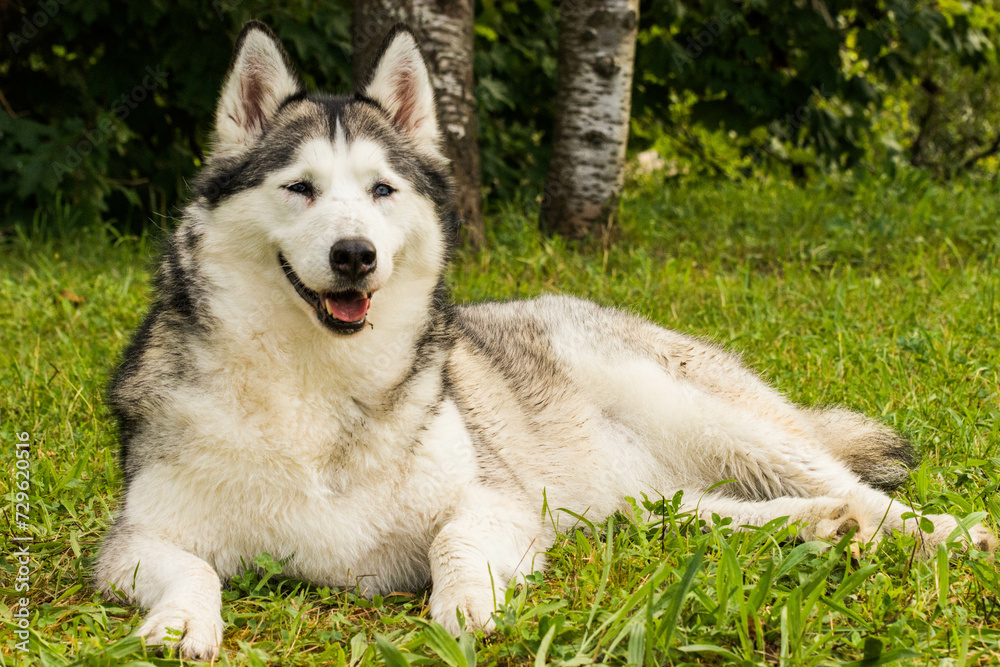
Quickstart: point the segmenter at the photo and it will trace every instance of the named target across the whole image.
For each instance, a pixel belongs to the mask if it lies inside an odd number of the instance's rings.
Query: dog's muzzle
[[[319,321],[328,328],[338,333],[349,334],[358,332],[365,326],[372,293],[355,290],[349,290],[334,292],[317,292],[305,286],[283,254],[279,253],[278,260],[286,277],[301,298],[313,308]],[[372,249],[371,268],[363,273],[357,270],[360,278],[374,270],[374,249]]]

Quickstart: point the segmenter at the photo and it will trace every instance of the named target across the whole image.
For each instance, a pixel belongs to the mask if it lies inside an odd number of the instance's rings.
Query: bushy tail
[[[883,491],[893,491],[907,480],[909,471],[918,463],[914,451],[907,440],[893,430],[866,416],[845,409],[835,408],[808,410],[818,439],[832,455],[843,462],[868,485]]]

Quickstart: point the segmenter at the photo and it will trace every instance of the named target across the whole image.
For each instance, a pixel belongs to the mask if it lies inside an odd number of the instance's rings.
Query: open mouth
[[[354,333],[361,330],[365,324],[372,294],[354,290],[318,293],[305,286],[281,253],[279,253],[278,260],[287,278],[301,298],[313,308],[319,321],[328,328],[339,333]]]

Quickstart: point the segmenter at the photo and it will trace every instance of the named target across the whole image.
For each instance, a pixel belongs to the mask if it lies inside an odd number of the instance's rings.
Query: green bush
[[[633,99],[633,150],[654,147],[672,161],[671,171],[697,176],[736,178],[778,167],[800,177],[810,168],[850,168],[863,160],[879,168],[909,160],[947,177],[1000,137],[992,68],[1000,11],[995,0],[979,4],[901,0],[827,0],[793,3],[782,0],[642,0]],[[0,92],[0,210],[6,223],[30,223],[44,229],[69,216],[79,225],[110,219],[123,229],[167,224],[205,153],[217,92],[231,54],[232,39],[244,21],[254,16],[268,22],[284,41],[311,88],[348,92],[350,85],[350,1],[289,0],[280,6],[260,0],[154,0],[144,3],[71,0],[18,0],[0,4],[5,50],[0,57]],[[555,109],[558,3],[553,0],[480,0],[477,4],[475,57],[484,185],[488,204],[532,201],[545,178]],[[927,78],[939,82],[932,115],[922,124],[928,101],[919,84]],[[926,124],[919,152],[910,150]]]
[[[343,90],[350,82],[350,2],[291,1],[279,9],[258,0],[216,0],[212,3],[189,0],[118,3],[103,1],[44,0],[40,2],[7,4],[3,16],[5,51],[0,63],[10,114],[0,113],[0,196],[5,220],[18,222],[40,215],[43,224],[57,215],[54,205],[57,192],[73,206],[81,225],[108,217],[127,227],[140,227],[151,219],[161,225],[185,193],[185,183],[203,158],[218,90],[231,56],[233,36],[245,20],[257,16],[274,27],[303,71],[308,85]]]

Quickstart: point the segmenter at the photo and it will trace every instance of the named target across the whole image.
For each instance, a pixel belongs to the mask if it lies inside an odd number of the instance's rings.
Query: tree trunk
[[[455,179],[457,209],[464,222],[464,240],[477,247],[484,241],[481,194],[481,173],[473,71],[473,0],[354,0],[352,34],[354,78],[357,82],[366,76],[384,36],[395,23],[402,22],[409,26],[417,38],[427,63],[436,96],[439,123],[445,138],[445,154],[452,162]]]
[[[562,3],[559,30],[559,51],[558,104],[552,155],[542,200],[540,223],[545,231],[579,239],[608,229],[613,220],[624,179],[625,152],[629,128],[631,90],[639,9],[638,0],[566,0]]]

